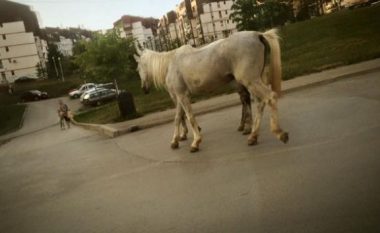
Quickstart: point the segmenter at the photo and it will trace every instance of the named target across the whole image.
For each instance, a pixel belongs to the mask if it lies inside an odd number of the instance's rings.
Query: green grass
[[[9,133],[19,128],[25,109],[26,105],[8,105],[6,106],[0,106],[0,113],[1,111],[0,118],[0,135],[4,134]]]
[[[380,13],[380,6],[376,6],[351,10],[343,10],[339,12],[321,17],[315,18],[312,20],[291,24],[282,28],[281,33],[283,38],[282,45],[283,74],[285,80],[301,75],[339,66],[351,64],[380,57],[380,48],[379,44],[380,38],[380,20],[377,18]]]
[[[310,20],[287,25],[281,28],[282,43],[283,79],[286,80],[305,74],[316,72],[335,67],[355,63],[380,57],[380,20],[377,19],[380,14],[380,6],[375,6],[351,10],[343,10],[333,14],[327,15]],[[169,95],[163,90],[154,90],[148,95],[143,94],[140,87],[140,83],[138,79],[133,79],[120,85],[124,89],[128,90],[133,94],[138,112],[142,114],[164,110],[174,107]],[[90,123],[107,123],[125,120],[120,118],[116,103],[112,103],[77,116],[77,120]],[[225,93],[230,93],[234,90],[229,87],[225,87],[207,95],[197,95],[192,98],[196,101]]]

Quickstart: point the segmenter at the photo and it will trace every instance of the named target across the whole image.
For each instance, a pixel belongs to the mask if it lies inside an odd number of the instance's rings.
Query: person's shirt
[[[60,104],[60,110],[64,113],[66,114],[68,111],[69,110],[67,105],[66,104],[62,104],[61,106]]]

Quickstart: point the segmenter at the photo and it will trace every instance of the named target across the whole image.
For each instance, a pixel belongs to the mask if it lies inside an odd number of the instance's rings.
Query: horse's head
[[[134,53],[134,58],[138,64],[137,69],[138,72],[141,80],[141,86],[145,94],[147,94],[149,93],[150,85],[150,81],[148,75],[148,65],[144,55],[146,53],[145,51],[141,51],[139,47],[136,42],[135,46],[137,55],[135,54]]]

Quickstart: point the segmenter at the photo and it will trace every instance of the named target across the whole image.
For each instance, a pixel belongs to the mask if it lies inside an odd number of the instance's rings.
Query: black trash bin
[[[126,91],[123,91],[119,94],[118,99],[118,103],[121,115],[125,118],[132,118],[136,117],[136,110],[133,97],[132,94]]]

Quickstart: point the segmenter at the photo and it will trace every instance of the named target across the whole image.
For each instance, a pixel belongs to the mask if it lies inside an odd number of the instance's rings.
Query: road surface
[[[56,125],[16,138],[0,147],[0,232],[211,232],[380,232],[380,71],[289,94],[280,100],[280,123],[290,134],[290,143],[285,145],[276,140],[269,131],[267,115],[264,119],[258,146],[248,147],[246,138],[236,131],[240,115],[240,107],[235,107],[198,117],[204,137],[200,152],[196,154],[188,153],[191,141],[183,142],[178,150],[171,150],[169,144],[173,129],[173,124],[163,125],[113,139],[109,139],[95,133],[76,127],[62,132]]]

